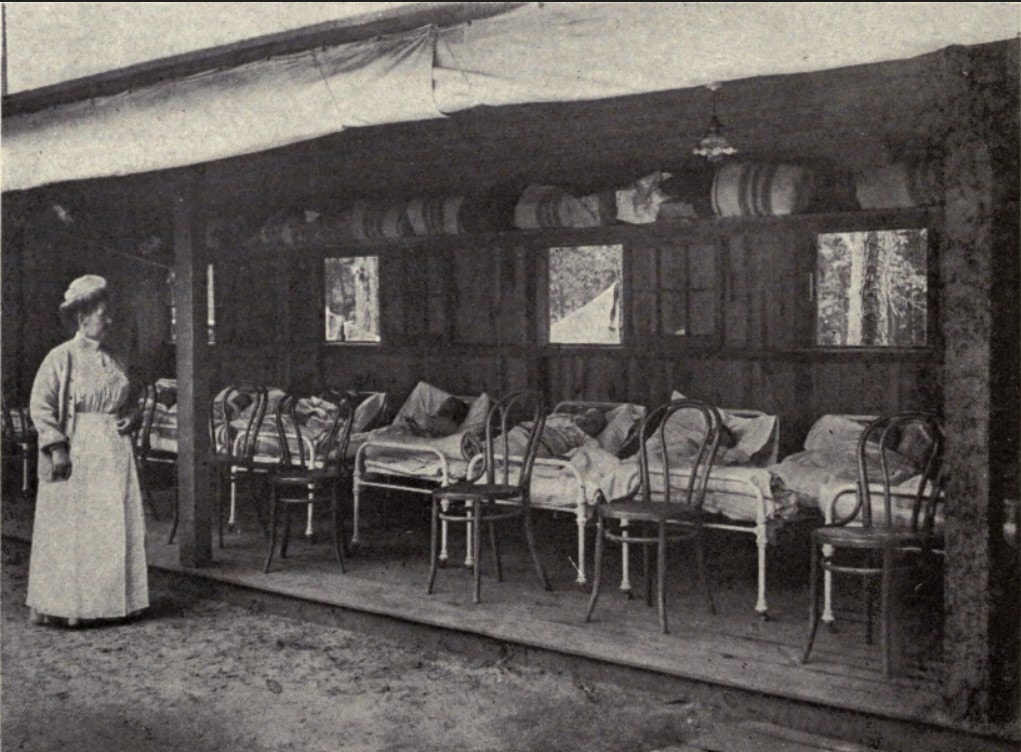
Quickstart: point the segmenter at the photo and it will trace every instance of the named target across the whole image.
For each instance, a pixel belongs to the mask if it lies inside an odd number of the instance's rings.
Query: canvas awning
[[[481,105],[495,106],[544,101],[575,101],[682,88],[723,80],[815,70],[915,56],[953,44],[975,44],[1017,36],[1021,23],[1015,3],[854,3],[850,4],[642,3],[533,3],[501,15],[444,29],[429,28],[217,70],[116,95],[5,118],[2,125],[2,190],[19,190],[55,182],[173,168],[275,148],[356,127],[433,118]]]

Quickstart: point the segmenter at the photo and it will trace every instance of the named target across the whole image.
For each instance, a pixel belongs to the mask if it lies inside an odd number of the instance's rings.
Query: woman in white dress
[[[101,276],[87,275],[71,282],[60,308],[62,316],[78,328],[74,338],[49,351],[38,372],[31,393],[30,413],[39,435],[39,481],[34,522],[27,597],[33,623],[46,623],[52,616],[66,621],[68,626],[77,627],[84,619],[122,618],[149,606],[142,498],[129,434],[137,417],[125,368],[102,346],[111,325],[107,282]]]

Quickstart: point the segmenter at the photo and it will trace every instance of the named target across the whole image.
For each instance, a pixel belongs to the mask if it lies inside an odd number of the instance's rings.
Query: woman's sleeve
[[[58,359],[52,351],[44,360],[35,378],[30,399],[30,415],[38,433],[38,443],[41,450],[46,451],[59,444],[68,445],[68,438],[63,432],[60,423],[60,399],[61,367]]]

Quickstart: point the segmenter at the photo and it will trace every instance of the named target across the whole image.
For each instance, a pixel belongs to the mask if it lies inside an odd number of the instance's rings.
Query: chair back
[[[280,446],[282,466],[305,471],[315,468],[338,472],[345,467],[345,460],[358,400],[355,394],[331,389],[317,396],[334,407],[324,429],[313,443],[305,422],[299,410],[302,400],[311,395],[289,393],[279,401],[275,414],[275,423]],[[315,446],[315,456],[310,456],[308,446]]]
[[[858,441],[858,491],[855,509],[842,522],[850,521],[860,513],[862,527],[874,527],[868,448],[878,438],[880,478],[883,492],[883,519],[879,522],[886,528],[894,528],[893,497],[888,452],[894,451],[905,430],[913,426],[920,427],[928,440],[928,446],[922,456],[920,480],[912,502],[911,528],[915,533],[921,528],[930,532],[934,524],[936,508],[941,493],[944,433],[936,416],[924,413],[905,413],[893,416],[880,416],[866,427]]]
[[[155,384],[146,382],[135,386],[142,420],[133,437],[133,445],[138,461],[143,462],[148,458],[151,450],[151,430],[153,425],[158,395]]]
[[[507,395],[492,405],[487,416],[485,430],[486,480],[488,484],[515,485],[522,491],[523,503],[527,503],[532,470],[545,426],[545,414],[542,396],[536,391],[520,391]],[[503,459],[511,456],[511,430],[517,430],[515,442],[516,447],[523,431],[525,442],[517,483],[511,483],[511,463]],[[501,467],[497,469],[498,461]]]
[[[652,502],[654,493],[662,493],[662,501],[666,503],[681,503],[693,510],[700,511],[703,505],[709,477],[719,448],[722,419],[718,410],[710,404],[699,400],[685,398],[671,401],[655,409],[643,419],[640,432],[639,459],[641,483],[639,493],[643,502]],[[676,498],[670,482],[671,461],[668,443],[672,437],[671,420],[686,420],[688,415],[697,419],[701,425],[690,439],[695,442],[694,453],[684,459],[684,468],[688,474],[682,498]],[[649,456],[650,447],[659,449],[658,453],[662,458],[662,490],[653,487]],[[694,430],[685,422],[687,432]]]
[[[268,399],[267,389],[260,385],[249,383],[230,385],[213,398],[211,405],[209,426],[211,444],[214,454],[232,459],[240,462],[251,461],[255,455],[256,439],[266,414]],[[247,416],[239,425],[238,420],[247,412]]]

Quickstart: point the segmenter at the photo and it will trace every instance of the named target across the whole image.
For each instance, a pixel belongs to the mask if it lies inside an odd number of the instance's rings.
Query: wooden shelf
[[[942,213],[938,205],[904,209],[870,210],[760,217],[716,217],[694,220],[670,220],[641,225],[619,224],[589,228],[518,229],[498,232],[460,235],[441,235],[365,241],[319,239],[306,243],[290,245],[280,244],[252,245],[222,250],[210,249],[211,260],[320,257],[331,255],[357,255],[401,252],[405,250],[452,250],[475,246],[510,246],[542,248],[559,245],[625,242],[637,234],[647,237],[668,236],[712,236],[727,235],[769,226],[792,227],[817,226],[820,231],[847,231],[857,229],[905,228],[938,226]]]

